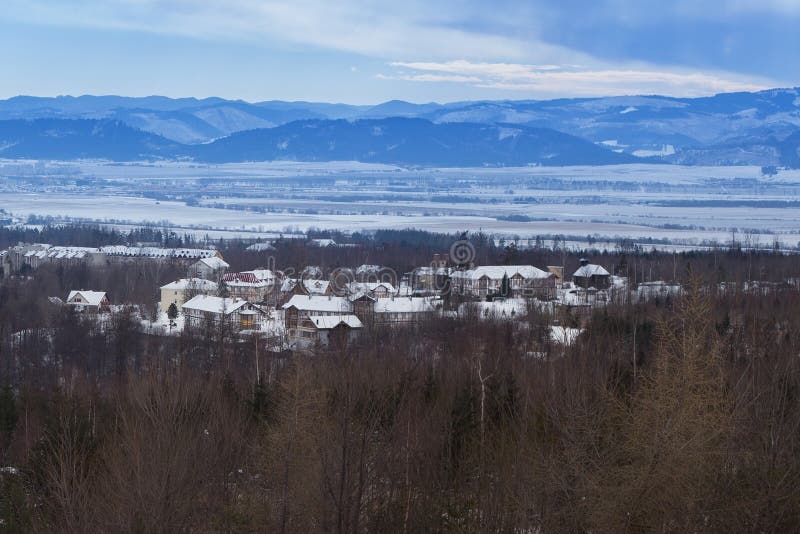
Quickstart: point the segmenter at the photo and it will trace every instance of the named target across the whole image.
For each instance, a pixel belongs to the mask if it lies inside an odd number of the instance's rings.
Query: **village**
[[[328,267],[309,265],[298,271],[268,267],[237,271],[214,249],[110,246],[95,248],[38,244],[14,246],[0,254],[4,276],[33,271],[47,264],[98,269],[105,265],[138,263],[144,266],[170,264],[184,275],[159,285],[154,317],[149,318],[135,306],[115,300],[113,292],[101,287],[75,287],[65,295],[54,295],[49,299],[53,306],[64,306],[103,322],[123,310],[137,312],[143,333],[158,336],[176,336],[188,332],[217,331],[242,340],[256,335],[266,341],[267,350],[311,353],[323,349],[343,350],[363,333],[398,327],[411,327],[438,317],[462,317],[477,321],[505,321],[521,323],[532,315],[548,316],[550,343],[569,345],[579,337],[592,310],[608,304],[679,295],[681,288],[677,283],[643,282],[632,288],[626,276],[612,275],[609,269],[582,257],[575,272],[564,273],[564,266],[502,265],[475,265],[473,245],[461,240],[446,253],[434,254],[429,263],[402,274],[378,264]],[[309,240],[305,246],[319,248],[338,246],[333,240]],[[274,248],[268,243],[254,243],[247,250],[267,254]]]

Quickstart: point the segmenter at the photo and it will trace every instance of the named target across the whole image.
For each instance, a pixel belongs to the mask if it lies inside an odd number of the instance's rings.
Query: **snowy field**
[[[763,246],[778,240],[788,248],[800,243],[800,171],[781,170],[777,176],[763,177],[759,167],[689,167],[658,165],[632,165],[597,167],[536,167],[489,169],[414,169],[348,162],[332,163],[275,162],[208,165],[181,163],[39,162],[0,160],[0,208],[24,220],[31,215],[52,217],[58,220],[85,220],[119,225],[148,223],[183,231],[202,232],[214,237],[266,237],[316,228],[348,231],[411,228],[440,232],[485,231],[499,236],[528,238],[539,235],[595,236],[600,239],[668,239],[683,245],[730,241],[733,231]]]

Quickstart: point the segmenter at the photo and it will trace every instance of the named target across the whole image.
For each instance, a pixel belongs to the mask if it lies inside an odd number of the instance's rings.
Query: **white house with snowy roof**
[[[89,311],[96,312],[109,306],[109,302],[105,292],[101,291],[83,290],[73,290],[69,292],[66,302],[65,303],[73,307],[79,311]]]
[[[226,325],[235,330],[244,330],[259,329],[265,315],[264,309],[243,299],[227,298],[205,295],[198,295],[183,304],[182,308],[185,316],[186,325],[197,328],[202,328],[207,326]]]
[[[386,326],[419,322],[430,319],[441,306],[441,300],[431,297],[395,297],[393,298],[386,298],[376,299],[373,305],[373,319],[376,325],[382,325]]]
[[[297,330],[304,319],[310,316],[327,316],[344,315],[352,313],[353,305],[347,298],[329,295],[328,296],[314,295],[293,295],[282,307],[284,314],[285,328],[290,337],[297,337]]]
[[[200,259],[191,265],[188,270],[190,278],[201,278],[218,282],[229,268],[231,266],[218,255],[206,257]]]
[[[171,304],[175,304],[178,310],[180,311],[184,303],[199,294],[212,294],[217,292],[218,288],[218,284],[210,280],[199,278],[183,278],[164,285],[160,287],[160,310],[165,313]]]
[[[556,290],[556,277],[551,273],[537,268],[531,265],[511,265],[507,266],[480,266],[469,270],[461,271],[456,270],[450,273],[451,289],[459,293],[483,298],[488,295],[499,293],[502,288],[503,279],[507,277],[509,282],[510,296],[520,295],[547,298],[554,298]]]
[[[231,297],[239,297],[254,302],[265,302],[267,295],[274,293],[278,279],[277,274],[268,269],[256,269],[256,270],[237,272],[239,273],[226,273],[222,278],[222,283],[229,292]]]
[[[351,282],[346,285],[345,291],[348,296],[356,296],[365,294],[374,299],[383,298],[388,298],[397,295],[397,290],[391,283],[385,282]]]
[[[298,326],[291,340],[296,348],[300,349],[309,348],[318,344],[325,347],[342,348],[353,341],[363,327],[362,323],[356,315],[352,314],[326,315],[318,315],[312,314],[304,317]]]

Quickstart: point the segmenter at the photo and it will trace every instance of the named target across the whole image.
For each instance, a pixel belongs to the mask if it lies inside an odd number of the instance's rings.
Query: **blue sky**
[[[275,99],[375,103],[395,98],[418,102],[476,99],[526,99],[642,93],[695,96],[731,91],[800,85],[800,0],[661,1],[645,0],[530,0],[374,1],[350,0],[295,0],[290,2],[258,0],[4,0],[0,15],[0,59],[5,73],[0,79],[0,98],[17,95],[102,94],[189,96],[217,96],[255,101]]]

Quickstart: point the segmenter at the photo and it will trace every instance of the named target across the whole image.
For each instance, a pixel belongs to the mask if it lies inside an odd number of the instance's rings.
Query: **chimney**
[[[585,266],[589,264],[589,260],[585,258],[582,258],[578,261],[580,262],[580,266]]]

